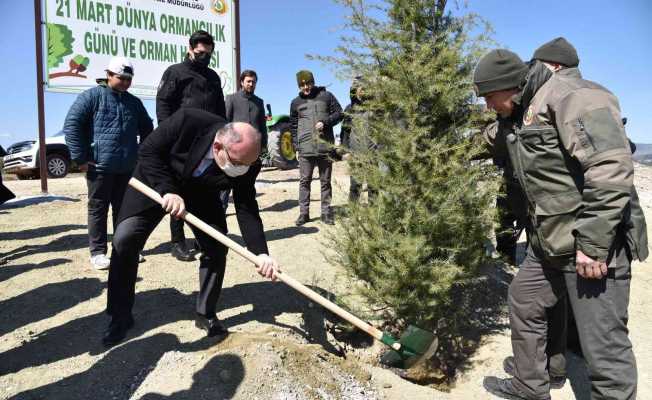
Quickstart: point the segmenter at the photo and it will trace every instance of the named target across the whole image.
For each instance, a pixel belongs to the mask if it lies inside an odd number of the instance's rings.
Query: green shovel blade
[[[410,325],[402,335],[398,341],[401,345],[401,349],[398,351],[392,349],[385,353],[381,358],[381,363],[391,367],[406,369],[411,367],[418,362],[429,358],[436,352],[438,342],[436,335],[432,332]]]

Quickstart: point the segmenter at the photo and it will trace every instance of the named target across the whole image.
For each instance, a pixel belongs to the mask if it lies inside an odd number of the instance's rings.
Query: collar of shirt
[[[197,177],[201,176],[214,160],[214,154],[213,156],[212,145],[208,150],[204,156],[202,160],[197,167],[193,172],[192,176]]]

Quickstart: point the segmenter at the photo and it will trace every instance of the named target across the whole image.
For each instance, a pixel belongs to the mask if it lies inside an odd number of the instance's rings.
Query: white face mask
[[[231,161],[230,157],[226,148],[223,144],[222,149],[220,149],[224,151],[224,166],[218,165],[223,172],[228,176],[234,178],[245,174],[249,169],[249,165],[234,165]]]
[[[221,168],[226,175],[230,177],[237,177],[243,175],[248,172],[249,166],[245,165],[234,165],[229,161],[227,160],[224,166],[222,167]]]

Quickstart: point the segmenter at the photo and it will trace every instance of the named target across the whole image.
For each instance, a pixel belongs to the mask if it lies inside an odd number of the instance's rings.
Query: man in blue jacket
[[[107,219],[109,204],[112,208],[114,229],[125,191],[137,160],[138,138],[142,141],[153,129],[152,121],[140,100],[128,92],[134,73],[132,63],[123,57],[113,57],[106,71],[107,75],[106,79],[97,79],[98,86],[87,90],[80,94],[68,112],[63,128],[72,159],[86,175],[88,191],[88,222],[90,259],[92,268],[100,270],[108,268],[110,261],[107,255]]]

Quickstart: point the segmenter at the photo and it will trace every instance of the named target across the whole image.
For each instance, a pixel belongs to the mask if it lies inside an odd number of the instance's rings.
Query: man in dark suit
[[[223,233],[227,232],[225,213],[220,204],[219,191],[229,188],[233,189],[236,214],[243,237],[249,250],[259,255],[263,264],[258,270],[261,275],[274,279],[278,266],[275,260],[268,256],[268,250],[256,198],[255,179],[261,164],[254,164],[260,154],[261,134],[248,123],[227,123],[222,117],[197,109],[181,109],[160,124],[153,134],[148,136],[141,146],[139,157],[133,176],[154,189],[163,197],[163,208],[131,187],[126,192],[114,237],[108,284],[107,312],[112,318],[103,339],[105,345],[110,346],[120,342],[134,323],[131,312],[134,302],[139,252],[150,235],[167,211],[174,216],[181,216],[187,210]],[[216,316],[216,307],[224,276],[227,248],[196,228],[192,227],[202,251],[199,270],[200,287],[196,305],[196,326],[207,331],[208,336],[224,335],[228,333]]]

